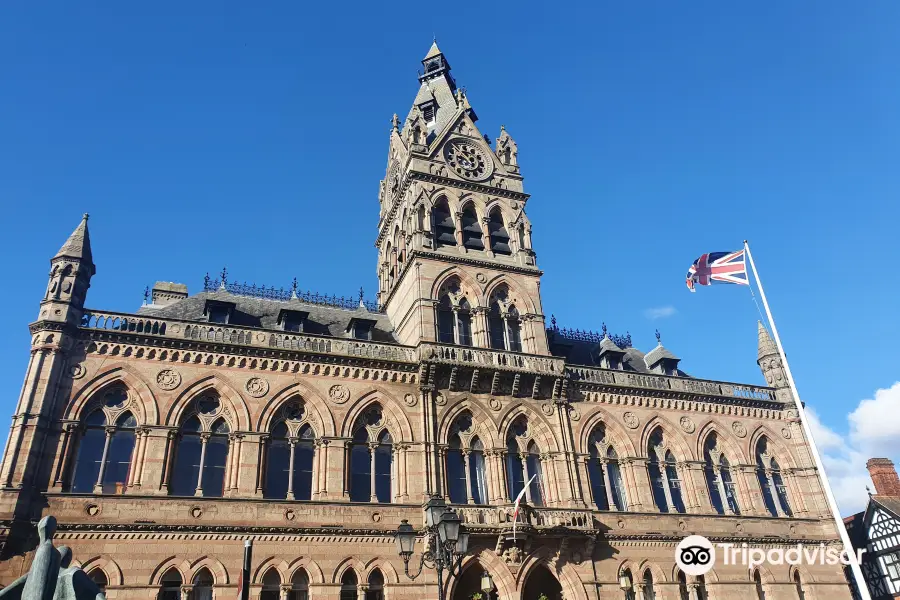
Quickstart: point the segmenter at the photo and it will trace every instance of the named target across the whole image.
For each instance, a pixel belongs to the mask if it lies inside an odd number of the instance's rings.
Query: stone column
[[[409,478],[409,454],[410,444],[403,444],[400,446],[402,455],[401,466],[400,486],[401,488],[401,498],[403,502],[409,502],[409,496],[408,488]]]
[[[201,452],[197,485],[195,492],[195,496],[203,496],[202,480],[203,476],[206,450],[210,434],[204,432],[201,436]]]
[[[80,431],[79,425],[73,422],[69,422],[62,425],[62,437],[53,486],[56,490],[61,490],[68,480],[69,465],[75,453],[73,450],[77,444],[77,437]]]
[[[375,451],[377,447],[377,442],[369,442],[368,446],[370,455],[370,502],[376,503],[378,500],[376,492],[376,476],[375,455]]]
[[[116,430],[115,426],[107,426],[105,429],[106,436],[97,479],[93,491],[94,494],[102,494],[102,482],[107,462],[108,451],[112,437]]]
[[[286,498],[288,500],[294,500],[295,496],[293,490],[294,466],[295,460],[295,450],[297,438],[293,437],[289,437],[289,461],[288,484],[288,488]]]
[[[489,219],[486,217],[482,217],[481,222],[483,233],[483,238],[486,252],[489,257],[493,257],[494,255],[492,248],[492,243],[489,226]]]
[[[258,438],[259,449],[258,447],[258,465],[255,494],[261,498],[264,494],[264,490],[267,468],[269,443],[270,435],[263,435]]]
[[[166,435],[165,465],[163,469],[163,474],[161,486],[161,490],[163,494],[168,494],[173,468],[173,464],[175,460],[177,449],[176,450],[178,436],[178,432],[174,430],[169,430]]]
[[[466,488],[467,504],[474,504],[474,498],[472,493],[472,489],[470,469],[470,452],[467,450],[463,450],[462,452],[465,475]]]
[[[676,512],[673,501],[669,484],[668,476],[666,468],[665,453],[665,449],[661,446],[657,446],[652,449],[656,456],[657,460],[657,466],[660,473],[661,481],[668,510],[671,513]],[[653,483],[651,479],[651,487]],[[648,478],[649,476],[649,469],[648,471]]]
[[[462,223],[462,213],[457,211],[454,215],[455,233],[454,231],[457,244],[460,248],[464,248],[463,244]]]
[[[615,503],[612,489],[613,481],[609,474],[609,462],[607,458],[601,459],[602,473],[602,477],[604,478],[607,500],[610,511],[619,510]]]
[[[592,460],[590,456],[582,456],[582,462],[587,478],[588,485],[586,486],[587,490],[586,499],[589,508],[594,508],[598,506],[594,495],[594,491],[590,479],[590,461]]]

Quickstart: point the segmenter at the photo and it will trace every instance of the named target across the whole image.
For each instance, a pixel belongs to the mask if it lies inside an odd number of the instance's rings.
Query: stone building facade
[[[250,596],[263,599],[407,600],[438,597],[433,571],[410,580],[392,538],[402,519],[423,526],[422,503],[435,495],[447,498],[472,533],[471,549],[447,597],[469,600],[484,569],[492,575],[499,600],[643,598],[681,599],[850,597],[840,566],[760,568],[718,565],[702,579],[683,575],[674,563],[674,546],[687,534],[769,548],[805,543],[838,544],[835,529],[774,345],[761,324],[758,331],[759,362],[768,387],[694,379],[679,368],[679,358],[660,344],[643,354],[627,336],[562,329],[545,314],[515,141],[504,128],[493,144],[477,129],[474,109],[453,80],[447,60],[435,43],[424,60],[419,91],[405,121],[394,117],[380,202],[377,304],[238,285],[223,275],[193,295],[181,284],[157,283],[146,306],[128,314],[84,308],[95,272],[86,217],[52,260],[49,283],[31,330],[30,358],[0,468],[0,582],[7,583],[27,569],[34,546],[34,522],[46,513],[59,518],[58,540],[113,598],[223,598],[235,596],[245,538],[255,541]],[[525,505],[515,538],[512,534],[512,500],[525,488]]]

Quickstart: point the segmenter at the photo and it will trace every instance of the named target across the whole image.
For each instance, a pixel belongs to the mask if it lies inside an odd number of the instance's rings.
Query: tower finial
[[[145,307],[148,303],[148,300],[150,296],[150,290],[149,286],[146,286],[144,291],[143,298],[143,304]]]
[[[89,212],[88,214],[87,212],[83,214],[83,220],[86,221],[89,219]]]
[[[655,334],[658,344],[661,345],[661,335],[658,329],[656,329],[655,332]]]

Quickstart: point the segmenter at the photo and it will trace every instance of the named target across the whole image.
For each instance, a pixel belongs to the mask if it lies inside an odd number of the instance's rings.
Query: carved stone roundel
[[[782,436],[786,439],[791,439],[792,435],[790,429],[786,428],[781,429]]]
[[[337,404],[344,404],[350,397],[350,393],[347,387],[341,384],[335,384],[330,387],[329,392],[329,397],[331,401]]]
[[[623,420],[626,425],[627,426],[632,429],[636,429],[640,425],[640,421],[637,415],[632,412],[626,412],[623,416]]]
[[[415,406],[417,402],[417,398],[416,395],[410,393],[406,393],[404,397],[404,401],[406,405],[411,407]]]
[[[258,398],[263,396],[269,391],[269,384],[265,379],[257,377],[251,377],[247,382],[245,387],[248,393],[253,397]]]
[[[435,395],[435,403],[439,406],[443,406],[447,404],[447,399],[443,394],[439,393]]]
[[[737,421],[732,424],[732,428],[736,436],[740,438],[744,438],[747,434],[746,427],[740,422]]]
[[[580,420],[581,416],[578,410],[573,408],[571,411],[570,416],[571,419],[576,422]]]
[[[541,409],[544,414],[548,416],[552,416],[554,409],[553,405],[552,405],[548,403],[545,403],[541,404]]]
[[[158,387],[164,390],[171,390],[177,388],[181,382],[181,376],[179,372],[173,369],[163,369],[158,372],[156,379]]]
[[[453,140],[444,147],[445,160],[459,177],[475,181],[480,181],[488,178],[493,173],[493,162],[477,144],[462,140]]]
[[[85,376],[87,371],[83,364],[75,364],[70,367],[69,372],[73,379],[79,379]]]
[[[687,416],[682,416],[680,420],[680,424],[683,430],[687,433],[693,433],[695,430],[695,425],[693,421]]]
[[[499,411],[501,409],[502,405],[499,399],[495,398],[496,397],[491,397],[488,403],[490,408],[495,411]]]

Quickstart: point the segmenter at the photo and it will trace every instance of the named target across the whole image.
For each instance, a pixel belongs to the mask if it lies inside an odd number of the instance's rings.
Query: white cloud
[[[677,309],[672,306],[661,306],[663,307],[648,308],[643,311],[644,316],[648,319],[653,320],[661,319],[671,317],[677,313]]]
[[[847,516],[865,508],[867,497],[865,489],[867,485],[875,492],[865,465],[869,458],[878,457],[892,458],[900,467],[900,418],[895,417],[900,414],[900,380],[889,388],[876,390],[874,398],[862,400],[848,416],[848,434],[844,437],[823,424],[811,408],[806,409],[807,418],[822,459],[834,494],[842,514]]]

